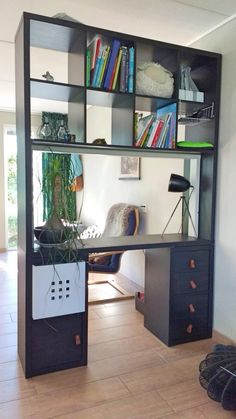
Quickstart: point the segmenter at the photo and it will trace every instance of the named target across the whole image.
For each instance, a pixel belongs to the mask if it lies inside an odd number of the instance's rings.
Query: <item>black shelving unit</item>
[[[120,155],[179,157],[185,159],[185,175],[189,175],[189,159],[198,155],[201,161],[199,203],[198,238],[187,237],[188,226],[185,222],[183,235],[161,236],[154,235],[117,240],[112,238],[101,241],[89,242],[78,252],[85,260],[91,251],[146,248],[145,309],[144,322],[146,327],[167,344],[171,345],[212,336],[212,308],[215,208],[220,87],[221,55],[119,33],[64,20],[24,13],[16,35],[16,109],[18,152],[18,206],[19,210],[18,219],[18,351],[26,377],[87,364],[87,286],[85,292],[85,312],[50,318],[51,331],[43,320],[32,320],[32,267],[42,263],[39,253],[34,247],[33,232],[33,193],[32,170],[34,150]],[[171,99],[140,94],[136,88],[136,71],[134,75],[134,93],[124,93],[117,90],[109,92],[101,88],[94,88],[86,85],[86,47],[94,34],[99,34],[109,40],[120,39],[125,45],[135,47],[135,68],[144,61],[157,61],[174,74],[174,91]],[[179,111],[190,114],[214,102],[214,118],[202,124],[186,125],[185,139],[195,141],[209,141],[215,146],[211,149],[158,149],[135,147],[135,111],[154,113],[160,108],[176,102],[177,109],[176,128]],[[68,107],[68,125],[71,133],[76,134],[76,143],[72,144],[31,138],[31,98],[65,102]],[[68,82],[58,80],[48,82],[31,76],[31,47],[62,52],[66,54],[68,66]],[[99,146],[87,142],[87,125],[93,122],[88,118],[87,105],[111,107],[111,144]],[[204,103],[185,100],[179,100],[180,65],[191,66],[193,79],[204,94]],[[74,336],[80,335],[81,343],[75,347]],[[51,334],[53,329],[62,331],[56,336]]]

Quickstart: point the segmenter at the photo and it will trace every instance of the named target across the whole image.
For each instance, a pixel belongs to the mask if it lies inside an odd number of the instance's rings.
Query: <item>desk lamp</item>
[[[187,212],[191,222],[195,234],[197,237],[197,234],[192,218],[191,214],[189,210],[189,201],[193,191],[194,187],[190,184],[189,180],[182,176],[177,174],[171,174],[169,182],[168,191],[171,192],[184,192],[192,188],[192,190],[188,199],[183,195],[180,197],[164,229],[162,233],[163,236],[180,203],[182,200],[182,220],[180,229],[182,230],[183,222],[184,217],[186,213]]]

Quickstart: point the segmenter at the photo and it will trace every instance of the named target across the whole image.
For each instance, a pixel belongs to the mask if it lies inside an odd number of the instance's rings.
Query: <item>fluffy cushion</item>
[[[107,216],[106,223],[104,231],[102,235],[104,237],[113,237],[130,235],[134,234],[134,232],[136,225],[135,206],[127,204],[122,203],[118,203],[113,205],[110,209]]]
[[[172,73],[159,64],[152,62],[146,62],[141,64],[137,67],[136,82],[136,87],[137,93],[142,94],[161,97],[170,98],[172,97],[174,88],[174,81]]]

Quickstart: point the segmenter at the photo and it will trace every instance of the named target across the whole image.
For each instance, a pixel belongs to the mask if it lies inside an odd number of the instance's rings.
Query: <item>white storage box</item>
[[[53,317],[81,312],[85,312],[85,286],[86,266],[85,262],[80,262],[76,263],[71,263],[37,266],[33,266],[32,302],[32,315],[33,319],[39,319]]]

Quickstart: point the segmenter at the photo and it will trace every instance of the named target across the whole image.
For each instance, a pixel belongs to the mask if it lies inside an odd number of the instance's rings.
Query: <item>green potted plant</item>
[[[40,244],[55,244],[62,243],[71,239],[77,235],[76,220],[76,201],[75,192],[76,190],[75,179],[78,180],[75,166],[70,155],[66,155],[57,153],[50,152],[43,156],[43,170],[41,184],[41,189],[43,196],[43,209],[45,224],[34,228],[35,235]]]

